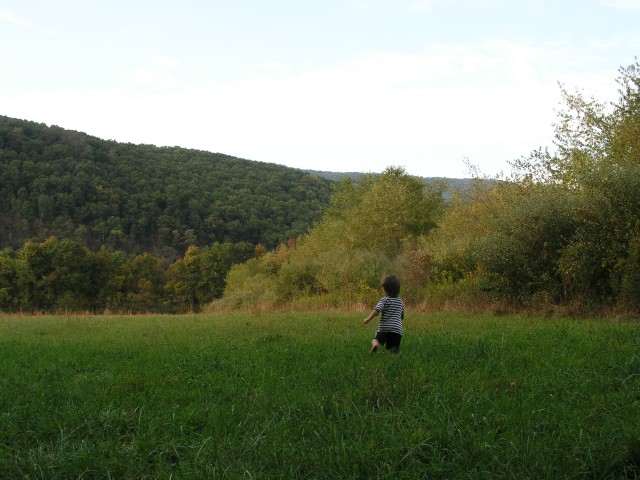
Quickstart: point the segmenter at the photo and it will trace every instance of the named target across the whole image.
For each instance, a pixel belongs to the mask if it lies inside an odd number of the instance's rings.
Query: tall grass
[[[375,325],[362,326],[362,315],[353,313],[293,313],[180,316],[0,318],[0,478],[70,479],[75,478],[477,478],[549,479],[566,478],[640,478],[640,329],[638,324],[459,315],[409,315],[400,354],[367,355]]]

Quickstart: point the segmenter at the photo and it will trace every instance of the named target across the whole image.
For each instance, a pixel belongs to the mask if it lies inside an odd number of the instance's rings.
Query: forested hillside
[[[18,248],[27,240],[43,240],[53,236],[70,239],[94,251],[102,247],[136,253],[148,252],[166,259],[176,260],[191,245],[246,242],[274,247],[281,242],[304,233],[312,223],[320,219],[323,207],[327,205],[333,182],[295,169],[218,154],[175,147],[160,147],[119,143],[52,126],[0,116],[0,249],[6,247]]]

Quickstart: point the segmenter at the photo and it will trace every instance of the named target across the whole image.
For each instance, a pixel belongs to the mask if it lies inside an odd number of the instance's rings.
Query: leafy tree
[[[228,244],[213,243],[213,245],[200,249],[194,245],[188,248],[183,258],[178,260],[170,267],[169,272],[171,279],[167,286],[168,291],[173,295],[174,301],[179,305],[187,305],[190,310],[199,310],[204,305],[222,296],[225,286],[226,277],[232,265],[242,262],[253,256],[255,248],[250,243]]]
[[[17,307],[17,285],[16,256],[14,251],[10,249],[6,249],[0,252],[0,310],[11,310]]]
[[[558,153],[552,160],[550,178],[572,190],[580,199],[581,207],[577,214],[578,228],[564,259],[564,277],[568,287],[578,296],[615,304],[621,293],[622,286],[632,284],[635,276],[634,243],[640,234],[640,68],[637,62],[628,67],[620,69],[618,102],[607,106],[593,100],[586,100],[579,94],[570,95],[565,92],[567,107],[557,128]]]
[[[20,305],[27,309],[52,310],[56,308],[77,310],[91,308],[91,300],[96,294],[92,277],[93,270],[91,262],[90,252],[84,249],[74,242],[66,239],[60,240],[53,237],[42,243],[27,242],[17,253],[16,271],[17,275],[16,281]]]
[[[140,311],[162,311],[165,300],[164,289],[166,273],[162,266],[162,260],[147,253],[136,256],[123,265],[123,288],[125,296],[122,302],[123,310]]]
[[[174,296],[173,300],[175,303],[188,305],[191,311],[200,303],[199,299],[202,288],[204,282],[202,268],[202,255],[197,246],[190,246],[187,250],[183,258],[176,261],[171,267],[169,273],[172,278],[167,285],[167,290]]]
[[[452,281],[480,291],[485,290],[499,297],[528,302],[542,297],[547,301],[597,306],[629,305],[637,286],[638,268],[636,239],[640,237],[640,162],[640,68],[637,63],[620,71],[620,96],[617,103],[605,105],[593,99],[586,99],[579,93],[571,94],[564,89],[565,110],[560,113],[556,129],[555,150],[540,149],[514,162],[514,173],[511,179],[498,183],[466,202],[454,202],[434,236],[423,247],[434,254],[434,271],[443,273],[433,281]]]
[[[235,306],[263,302],[267,304],[290,302],[305,297],[322,296],[325,300],[337,304],[352,303],[368,299],[379,292],[379,281],[383,274],[391,268],[405,249],[415,248],[419,238],[434,228],[442,207],[442,185],[430,185],[409,176],[401,169],[391,167],[379,176],[365,175],[358,183],[348,178],[341,182],[322,221],[317,223],[309,232],[288,245],[281,245],[279,249],[231,269],[224,299]],[[247,293],[265,292],[253,296]]]
[[[494,223],[491,233],[477,240],[473,253],[479,281],[483,289],[491,291],[495,294],[526,301],[534,295],[543,293],[555,301],[562,300],[564,296],[563,280],[560,269],[560,264],[562,256],[576,230],[574,198],[564,190],[553,185],[540,185],[531,185],[518,196],[511,196],[508,208],[504,209]]]

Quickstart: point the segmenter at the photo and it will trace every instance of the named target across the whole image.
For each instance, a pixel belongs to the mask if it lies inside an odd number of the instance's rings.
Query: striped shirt
[[[380,321],[378,327],[377,332],[392,332],[402,335],[403,332],[402,325],[404,317],[404,305],[402,299],[395,297],[384,297],[375,305],[375,310],[381,313]]]

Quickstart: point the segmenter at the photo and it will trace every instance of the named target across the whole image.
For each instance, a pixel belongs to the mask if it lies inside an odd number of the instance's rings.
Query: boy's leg
[[[377,338],[374,338],[372,341],[372,345],[371,349],[369,353],[372,354],[376,353],[377,350],[380,344]]]
[[[401,335],[393,333],[389,333],[387,337],[387,341],[385,343],[385,348],[392,353],[399,353],[400,344],[402,337]]]

